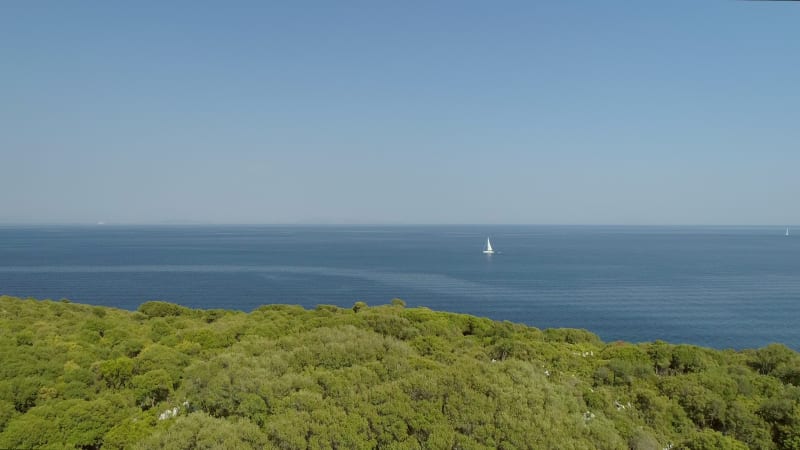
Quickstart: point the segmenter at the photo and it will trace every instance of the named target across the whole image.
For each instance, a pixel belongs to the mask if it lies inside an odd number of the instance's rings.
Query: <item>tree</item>
[[[138,311],[144,314],[148,317],[157,317],[180,316],[190,312],[189,308],[184,307],[176,304],[160,301],[151,301],[143,303],[139,308]]]
[[[789,363],[797,358],[796,354],[784,345],[780,344],[772,344],[757,350],[751,363],[761,374],[768,375],[772,374],[780,367]]]
[[[155,369],[142,375],[138,375],[133,377],[131,384],[135,394],[136,403],[143,409],[148,409],[167,399],[172,391],[173,381],[169,373],[163,369]]]
[[[121,357],[111,360],[103,361],[98,364],[97,367],[101,379],[110,387],[115,389],[119,389],[127,386],[132,376],[134,363],[129,357]]]
[[[748,450],[748,447],[743,443],[724,435],[717,431],[705,429],[696,433],[691,437],[679,445],[676,449],[695,450],[718,450],[722,449],[729,450]]]
[[[254,424],[246,420],[238,419],[229,421],[212,417],[202,412],[195,412],[185,416],[181,416],[167,429],[158,431],[135,446],[134,449],[149,450],[171,449],[178,450],[211,449],[264,449],[268,444],[265,434]]]

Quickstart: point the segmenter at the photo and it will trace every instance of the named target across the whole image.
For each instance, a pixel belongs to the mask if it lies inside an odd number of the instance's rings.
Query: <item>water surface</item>
[[[572,226],[116,226],[6,227],[0,227],[0,293],[16,296],[59,299],[131,309],[148,300],[160,299],[193,307],[249,310],[266,303],[289,303],[312,307],[318,304],[352,305],[356,300],[380,305],[400,296],[410,305],[466,313],[536,326],[587,328],[607,340],[647,341],[656,339],[725,348],[755,347],[778,341],[800,350],[800,235],[784,237],[782,227],[606,227]],[[481,254],[488,234],[498,255]]]

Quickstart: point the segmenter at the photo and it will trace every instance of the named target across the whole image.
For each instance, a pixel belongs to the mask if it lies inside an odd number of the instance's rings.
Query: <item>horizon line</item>
[[[23,227],[30,226],[35,227],[58,226],[107,227],[127,226],[132,227],[140,226],[145,227],[162,226],[166,227],[175,226],[309,226],[393,226],[401,227],[408,226],[553,226],[576,227],[586,226],[599,227],[737,227],[792,227],[798,225],[792,224],[762,223],[748,224],[709,224],[687,223],[552,223],[525,223],[519,222],[497,223],[454,223],[441,222],[429,223],[421,222],[417,223],[391,222],[193,222],[189,221],[185,222],[167,222],[27,222],[0,222],[0,227]]]

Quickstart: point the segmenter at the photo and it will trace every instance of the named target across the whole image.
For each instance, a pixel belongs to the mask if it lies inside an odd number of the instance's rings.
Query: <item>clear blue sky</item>
[[[800,224],[800,4],[792,2],[684,1],[641,2],[592,0],[539,2],[431,1],[203,2],[2,1],[0,5],[0,223],[153,223],[176,222],[242,223],[466,223],[655,224]]]

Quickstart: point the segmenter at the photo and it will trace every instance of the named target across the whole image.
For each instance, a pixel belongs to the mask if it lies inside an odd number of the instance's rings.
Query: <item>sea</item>
[[[436,310],[464,313],[543,328],[562,327],[589,329],[606,341],[638,342],[660,340],[720,348],[757,348],[777,341],[800,351],[800,234],[785,236],[785,227],[599,226],[441,225],[432,226],[184,225],[146,226],[95,225],[91,226],[0,226],[0,294],[86,303],[134,310],[144,301],[161,300],[196,308],[220,308],[250,311],[264,304],[298,304],[310,309],[321,303],[349,307],[359,300],[375,306],[401,297],[409,307],[423,306]],[[489,236],[496,254],[481,253]]]

